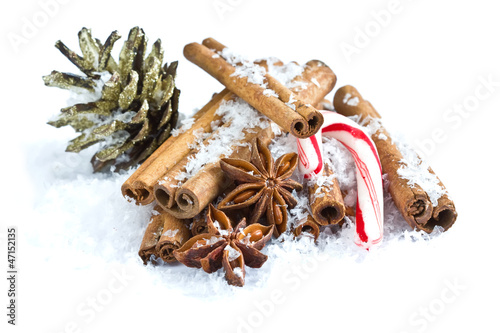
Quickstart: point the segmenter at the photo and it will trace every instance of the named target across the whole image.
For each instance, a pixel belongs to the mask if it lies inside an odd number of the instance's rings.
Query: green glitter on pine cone
[[[57,119],[47,123],[56,127],[70,126],[81,135],[69,142],[66,152],[78,152],[98,143],[103,145],[91,160],[95,172],[108,170],[112,165],[117,170],[126,169],[142,162],[154,152],[170,135],[171,130],[176,127],[180,91],[174,86],[178,61],[162,65],[164,53],[159,38],[152,46],[150,53],[146,57],[147,38],[142,29],[135,27],[130,30],[128,37],[120,51],[118,64],[113,58],[111,52],[115,43],[121,36],[114,30],[104,43],[92,37],[90,29],[82,28],[78,35],[82,55],[79,55],[58,40],[54,46],[80,70],[81,75],[53,71],[43,78],[45,85],[75,91],[81,93],[100,93],[100,98],[93,102],[76,104],[62,109]],[[102,84],[103,77],[108,77],[112,76]],[[98,89],[100,82],[103,88]]]

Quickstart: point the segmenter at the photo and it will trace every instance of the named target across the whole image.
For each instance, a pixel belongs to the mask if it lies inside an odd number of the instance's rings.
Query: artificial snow
[[[196,120],[192,117],[188,117],[190,118],[186,118],[178,122],[180,125],[180,127],[172,130],[171,133],[172,136],[175,137],[185,132],[191,128],[195,121]]]
[[[208,239],[204,239],[206,240],[203,242],[198,241],[196,247],[200,247],[205,246],[212,245],[216,243],[222,239],[221,237],[217,236],[212,236]]]
[[[263,92],[264,95],[268,97],[276,97],[278,98],[279,96],[274,90],[270,89],[265,89]]]
[[[92,79],[96,84],[93,91],[91,92],[83,88],[73,87],[67,91],[71,92],[70,93],[67,103],[68,106],[81,103],[86,103],[95,102],[102,98],[102,89],[112,76],[109,72],[106,71],[104,72],[95,73],[101,76],[97,79]]]
[[[254,64],[254,62],[235,52],[228,48],[224,48],[220,53],[223,58],[230,64],[234,66],[235,72],[231,76],[241,77],[245,77],[249,83],[253,83],[258,85],[264,88],[268,88],[265,83],[265,79],[266,71],[264,67]]]
[[[294,96],[292,93],[289,98],[288,102],[285,103],[286,105],[295,111],[296,111],[296,107],[293,103],[297,101],[294,97]]]
[[[251,234],[247,234],[241,239],[240,238],[240,242],[243,244],[248,245],[255,243],[251,241],[250,242]],[[244,234],[243,231],[244,230],[240,230],[241,233]]]
[[[200,134],[200,139],[195,142],[191,148],[198,150],[194,155],[190,156],[189,161],[185,168],[185,172],[179,174],[176,179],[180,181],[188,179],[194,175],[205,165],[216,162],[221,158],[228,157],[237,146],[244,146],[248,143],[237,143],[245,138],[245,132],[256,131],[250,128],[263,129],[269,126],[267,118],[259,113],[244,101],[238,98],[237,100],[224,101],[216,112],[217,115],[221,115],[224,124],[230,124],[230,126],[220,126],[215,132],[211,133],[207,139],[202,142],[205,137]]]
[[[398,175],[405,179],[407,179],[410,186],[418,185],[426,192],[433,206],[436,207],[440,198],[447,193],[446,189],[441,185],[439,179],[435,174],[430,172],[430,167],[428,163],[420,158],[415,151],[406,141],[401,135],[394,141],[401,152],[403,157],[402,164],[398,171]]]
[[[235,67],[235,71],[231,76],[246,78],[248,82],[256,84],[265,89],[263,93],[267,96],[278,96],[273,90],[268,88],[266,81],[265,75],[268,74],[290,89],[298,87],[302,88],[306,88],[306,83],[299,81],[292,81],[303,72],[304,67],[294,62],[283,64],[275,57],[262,58],[255,61],[251,60],[229,48],[224,48],[219,54],[230,64]],[[267,73],[265,68],[255,62],[266,62],[268,68]],[[315,78],[313,83],[319,86],[319,83]]]
[[[359,98],[357,97],[356,96],[351,98],[352,95],[349,93],[348,93],[344,96],[343,103],[352,106],[357,106],[359,102]]]
[[[163,233],[163,236],[170,237],[175,237],[175,236],[179,231],[179,229],[172,230],[171,228],[171,230],[167,230],[167,231]]]
[[[299,80],[295,81],[294,80],[297,76],[301,75],[304,70],[304,66],[298,64],[294,62],[291,62],[281,65],[276,58],[267,58],[268,68],[268,74],[277,80],[286,87],[290,89],[295,88],[299,88],[303,89],[307,87],[306,83]]]
[[[154,285],[198,298],[226,297],[235,293],[238,289],[226,283],[223,270],[208,275],[202,269],[195,269],[176,264],[150,265],[144,267],[137,253],[145,230],[150,220],[151,214],[155,215],[154,204],[139,206],[127,201],[121,194],[120,186],[136,169],[116,173],[94,174],[89,161],[98,147],[92,147],[78,154],[64,153],[66,139],[60,138],[53,142],[32,144],[29,165],[42,165],[33,181],[35,188],[37,220],[50,221],[50,237],[39,237],[47,234],[47,224],[32,224],[29,230],[24,230],[30,246],[42,248],[49,255],[45,260],[77,269],[94,265],[99,261],[103,265],[123,265],[141,272],[141,277]],[[295,237],[290,233],[284,233],[277,239],[272,239],[261,251],[269,258],[260,270],[246,267],[245,291],[265,288],[278,267],[287,267],[293,262],[321,258],[327,258],[343,265],[350,263],[369,261],[388,250],[413,247],[423,249],[427,246],[428,240],[440,237],[442,231],[438,228],[430,235],[410,228],[397,210],[389,194],[385,192],[384,223],[384,239],[379,247],[367,252],[354,244],[355,225],[353,220],[347,216],[342,227],[324,226],[316,243],[309,237]],[[248,127],[269,126],[267,120],[241,99],[222,103],[218,111],[225,122],[231,122],[231,127],[222,127],[209,138],[203,133],[198,133],[196,142],[192,147],[199,150],[190,162],[184,177],[191,176],[204,165],[218,160],[219,156],[227,156],[231,151],[230,146],[243,137],[243,130]],[[334,139],[323,139],[325,162],[330,165],[342,191],[346,194],[344,201],[347,206],[355,206],[357,193],[354,162],[348,151]],[[275,159],[288,152],[297,152],[296,139],[292,136],[282,132],[276,124],[270,123],[276,136],[269,148]],[[302,72],[303,67],[293,63],[285,65],[286,71],[269,60],[270,74],[289,87],[303,85],[303,82],[292,82],[294,77]],[[298,202],[297,206],[289,211],[289,228],[302,224],[309,212],[307,190],[293,193]],[[177,135],[191,126],[192,120],[184,119]],[[205,244],[214,244],[222,238],[213,235]],[[320,176],[316,181],[326,183],[332,182],[326,177]],[[415,157],[405,153],[405,159],[413,164]],[[293,176],[295,180],[303,182],[297,170]]]
[[[221,236],[225,236],[229,235],[229,231],[222,228],[219,222],[219,221],[216,220],[212,223],[214,223],[214,225],[219,232],[219,233]]]
[[[233,271],[236,276],[241,278],[242,276],[243,278],[243,272],[241,268],[239,267],[235,267],[233,270]]]
[[[228,260],[231,261],[235,260],[240,257],[241,253],[235,249],[229,244],[228,243],[224,249],[224,251],[228,251]]]

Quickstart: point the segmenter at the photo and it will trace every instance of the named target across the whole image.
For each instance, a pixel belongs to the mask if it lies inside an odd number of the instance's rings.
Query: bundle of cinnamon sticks
[[[246,76],[236,75],[236,69],[223,56],[223,52],[226,47],[212,38],[207,38],[201,44],[195,43],[188,44],[184,49],[185,57],[206,71],[229,89],[291,134],[300,138],[308,137],[318,132],[323,122],[323,116],[312,106],[320,102],[324,98],[313,100],[301,96],[296,100],[294,91],[289,89],[277,80],[268,74],[263,74],[262,84],[255,83]],[[314,67],[315,73],[305,73],[303,77],[316,85],[307,88],[313,90],[311,94],[324,96],[333,89],[336,79],[332,71],[325,65],[318,61],[307,64]],[[274,93],[269,94],[270,90]]]
[[[224,157],[248,160],[250,156],[250,143],[258,137],[267,146],[274,137],[271,120],[280,125],[281,129],[299,137],[309,136],[318,131],[322,122],[322,116],[312,105],[319,105],[333,88],[336,82],[336,76],[330,68],[320,61],[312,60],[304,64],[302,73],[291,80],[292,84],[290,89],[268,74],[263,74],[267,88],[248,81],[248,77],[234,77],[235,67],[227,62],[220,54],[225,47],[209,37],[201,45],[195,43],[187,45],[184,52],[187,58],[195,63],[226,85],[226,89],[217,94],[200,110],[194,115],[192,126],[176,136],[171,137],[150,156],[122,186],[122,192],[125,197],[135,200],[136,204],[144,205],[156,202],[158,215],[153,216],[146,230],[141,247],[140,256],[146,262],[152,256],[161,258],[168,262],[168,251],[161,252],[165,230],[180,230],[178,223],[192,226],[191,230],[179,232],[172,239],[172,232],[169,232],[168,245],[176,247],[182,245],[186,237],[204,228],[203,219],[199,215],[207,205],[215,200],[231,183],[224,175],[220,167],[219,160]],[[185,177],[186,167],[190,161],[196,158],[197,149],[193,144],[203,133],[206,137],[203,143],[208,144],[210,140],[231,123],[223,123],[221,115],[216,112],[225,103],[235,100],[239,97],[269,117],[266,126],[245,129],[243,139],[233,144],[231,148],[232,153],[227,156],[221,156],[213,162],[206,164],[188,178]],[[261,61],[255,65],[266,70],[270,64]],[[282,66],[281,61],[276,61],[271,66]],[[277,96],[267,95],[271,89]]]

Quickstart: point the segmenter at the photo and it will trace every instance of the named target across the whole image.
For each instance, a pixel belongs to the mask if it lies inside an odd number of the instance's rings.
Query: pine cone
[[[117,64],[111,55],[111,51],[116,41],[122,37],[114,30],[103,45],[98,39],[93,38],[89,29],[83,27],[78,35],[82,57],[71,50],[58,40],[55,45],[85,76],[55,71],[43,78],[45,85],[78,91],[100,92],[100,98],[94,102],[78,104],[61,109],[61,113],[56,120],[47,122],[52,126],[59,127],[69,125],[82,134],[69,142],[66,152],[78,152],[100,142],[104,143],[103,147],[93,156],[91,162],[95,172],[108,170],[113,164],[116,170],[126,169],[143,161],[170,136],[171,129],[176,126],[178,115],[179,90],[175,86],[177,61],[162,66],[163,52],[160,38],[155,42],[149,55],[145,55],[147,40],[143,30],[138,27],[130,29],[128,38],[121,50]],[[110,77],[100,89],[98,84],[104,82],[103,77]]]

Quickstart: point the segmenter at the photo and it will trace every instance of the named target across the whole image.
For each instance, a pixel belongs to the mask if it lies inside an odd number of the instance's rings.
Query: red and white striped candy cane
[[[367,249],[381,241],[383,236],[383,190],[381,165],[375,145],[369,136],[365,134],[359,125],[350,119],[335,112],[327,111],[321,111],[325,120],[320,132],[309,138],[297,140],[300,164],[299,168],[304,173],[304,177],[308,178],[314,174],[322,174],[323,156],[321,135],[337,139],[349,150],[355,160],[356,168],[358,197],[356,211],[356,233],[355,244]]]

